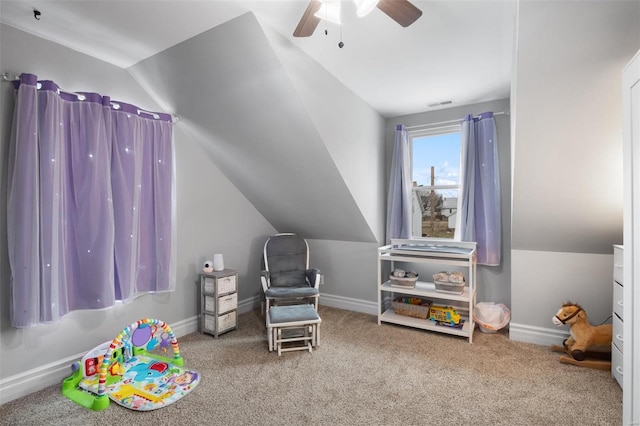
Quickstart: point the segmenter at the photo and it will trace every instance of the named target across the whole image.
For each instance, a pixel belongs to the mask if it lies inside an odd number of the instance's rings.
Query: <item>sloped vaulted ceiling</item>
[[[273,226],[280,232],[295,232],[312,239],[376,242],[376,238],[349,189],[284,66],[275,53],[259,23],[250,12],[174,46],[131,67],[129,71],[160,103],[180,117],[176,130],[197,139],[211,155],[212,160]],[[215,195],[215,182],[210,182],[211,197]]]

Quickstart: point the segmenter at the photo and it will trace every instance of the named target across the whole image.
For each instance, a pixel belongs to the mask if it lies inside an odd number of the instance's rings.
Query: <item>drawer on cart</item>
[[[623,334],[623,322],[617,315],[613,315],[613,330],[612,343],[623,353],[623,343],[624,339]]]
[[[236,275],[232,275],[224,277],[218,279],[218,294],[222,294],[236,291],[237,287]]]
[[[218,302],[217,313],[223,313],[237,308],[237,293],[233,293],[228,295],[224,296],[218,298]]]
[[[616,347],[612,345],[612,365],[611,374],[621,387],[623,382],[623,356],[621,351]]]
[[[623,293],[623,286],[615,282],[614,281],[613,288],[613,312],[622,319],[624,319],[623,310],[624,312]]]
[[[223,313],[237,308],[237,293],[233,293],[228,295],[216,298],[213,296],[205,296],[204,311],[209,312]]]
[[[614,247],[614,269],[613,273],[614,279],[617,283],[623,284],[623,257],[624,250],[620,247]]]
[[[206,314],[204,316],[204,330],[208,332],[214,332],[220,333],[229,329],[236,327],[236,311],[232,311],[226,314],[218,316]],[[217,330],[216,327],[216,321],[217,323]]]
[[[218,317],[218,332],[222,332],[231,328],[235,328],[237,323],[236,318],[237,318],[236,311],[232,311],[228,313]]]

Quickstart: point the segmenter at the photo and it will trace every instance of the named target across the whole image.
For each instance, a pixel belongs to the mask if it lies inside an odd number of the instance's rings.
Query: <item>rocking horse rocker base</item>
[[[577,366],[595,369],[607,371],[611,370],[611,352],[599,351],[588,351],[584,353],[584,359],[580,360],[574,358],[567,348],[563,346],[554,345],[550,346],[552,351],[567,354],[559,357],[559,361],[565,364],[569,364]]]
[[[580,305],[568,302],[564,304],[558,312],[552,319],[553,323],[558,326],[569,325],[571,336],[563,342],[563,346],[552,345],[550,350],[567,354],[559,358],[561,363],[602,370],[611,370],[611,358],[612,324],[605,324],[594,326],[589,323],[585,311]]]

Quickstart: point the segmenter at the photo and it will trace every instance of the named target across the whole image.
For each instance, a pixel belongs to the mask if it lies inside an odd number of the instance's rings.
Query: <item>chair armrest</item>
[[[264,293],[268,290],[270,282],[270,276],[269,271],[263,270],[260,277],[263,290]]]
[[[306,278],[310,286],[315,288],[319,288],[319,285],[321,280],[322,274],[320,270],[315,268],[311,269],[306,270]]]

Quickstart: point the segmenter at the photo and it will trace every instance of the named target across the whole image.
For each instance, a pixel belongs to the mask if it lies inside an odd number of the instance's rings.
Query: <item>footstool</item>
[[[312,353],[312,348],[319,346],[321,319],[314,307],[309,304],[301,304],[297,305],[272,306],[267,313],[267,326],[269,351],[277,350],[279,357],[282,352],[300,350],[307,350]],[[298,345],[287,346],[283,348],[282,344],[288,342],[300,342]]]

